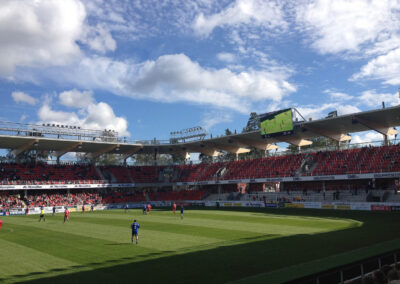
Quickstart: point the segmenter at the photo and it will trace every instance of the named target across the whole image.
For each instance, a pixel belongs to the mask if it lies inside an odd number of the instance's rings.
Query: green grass
[[[25,282],[36,283],[106,283],[139,281],[143,283],[215,283],[228,282],[251,283],[278,283],[350,262],[400,247],[400,214],[393,213],[284,209],[244,209],[236,208],[228,210],[186,210],[184,221],[169,211],[153,210],[149,216],[143,216],[140,210],[132,210],[125,214],[123,210],[103,211],[71,214],[71,222],[64,224],[62,214],[46,217],[46,223],[38,222],[38,216],[20,216],[2,217],[3,226],[0,232],[0,282],[11,283]],[[141,225],[139,245],[131,245],[130,240],[130,224],[135,217]]]

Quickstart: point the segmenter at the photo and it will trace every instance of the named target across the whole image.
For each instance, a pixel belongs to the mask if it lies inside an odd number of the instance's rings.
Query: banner
[[[396,206],[391,206],[391,211],[400,211],[400,205],[394,205]]]
[[[371,204],[367,203],[351,203],[350,206],[351,208],[349,209],[354,210],[359,210],[370,211],[371,209]]]
[[[31,190],[54,189],[70,189],[101,188],[126,188],[135,187],[134,183],[119,184],[115,183],[116,184],[110,183],[103,183],[99,184],[54,184],[32,185],[0,185],[0,190]]]
[[[334,209],[334,204],[328,203],[323,203],[321,206],[322,209]]]
[[[304,204],[302,203],[286,203],[285,206],[287,208],[304,208]]]
[[[228,180],[217,180],[205,182],[177,182],[176,185],[179,186],[186,185],[217,184],[224,184],[247,183],[258,183],[281,182],[292,182],[315,181],[343,180],[365,179],[369,179],[390,178],[400,178],[400,172],[390,172],[386,173],[375,173],[357,174],[335,175],[313,176],[287,177],[265,178],[248,179]],[[136,187],[148,186],[148,184],[136,184]]]
[[[391,211],[391,206],[383,205],[371,205],[371,211]]]
[[[343,210],[350,210],[351,208],[349,204],[337,204],[336,207],[336,209]]]

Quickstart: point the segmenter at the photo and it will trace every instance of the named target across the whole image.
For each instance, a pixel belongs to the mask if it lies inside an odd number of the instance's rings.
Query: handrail
[[[356,280],[361,278],[377,270],[381,269],[382,266],[386,264],[389,265],[396,265],[400,260],[400,250],[396,249],[391,251],[366,258],[336,267],[303,277],[285,282],[282,284],[297,284],[310,283],[312,280],[315,283],[324,283],[323,279],[328,279],[331,281],[328,283],[332,283],[335,276],[339,281],[335,283],[344,283],[348,280]],[[365,264],[376,261],[374,269],[368,268]],[[386,260],[391,257],[394,258],[390,261]],[[359,273],[355,272],[359,269]]]

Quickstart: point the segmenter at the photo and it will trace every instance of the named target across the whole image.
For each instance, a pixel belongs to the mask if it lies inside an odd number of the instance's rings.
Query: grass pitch
[[[102,211],[70,214],[71,223],[63,224],[63,214],[47,215],[46,222],[38,222],[38,215],[2,217],[3,226],[0,232],[0,282],[11,283],[25,282],[34,283],[109,283],[118,282],[163,283],[215,283],[228,282],[251,283],[278,283],[400,247],[400,214],[392,213],[283,209],[232,209],[228,210],[185,210],[185,218],[181,220],[179,214],[173,215],[172,211],[153,210],[150,215],[142,215],[141,210],[130,210],[127,214],[122,210]],[[139,245],[130,244],[131,233],[130,225],[135,217],[141,224]]]

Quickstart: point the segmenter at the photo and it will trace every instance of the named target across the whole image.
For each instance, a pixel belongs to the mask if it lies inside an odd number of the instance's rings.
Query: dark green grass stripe
[[[256,275],[246,278],[231,282],[231,284],[242,284],[265,283],[276,284],[313,274],[323,270],[331,269],[342,265],[346,263],[351,263],[370,257],[394,250],[399,248],[400,239],[397,239],[361,248],[347,252],[334,255],[324,258],[287,267],[270,272]]]
[[[243,222],[266,225],[281,225],[298,227],[321,228],[335,228],[342,225],[343,222],[353,222],[350,220],[345,220],[337,218],[327,219],[320,218],[316,217],[304,216],[288,216],[272,214],[264,213],[248,213],[248,216],[236,215],[231,216],[227,215],[209,214],[203,214],[190,213],[186,214],[186,218],[206,218],[212,220]]]
[[[268,219],[271,214],[273,219],[277,216],[282,219],[282,214],[287,214],[289,219],[300,215],[311,222],[313,216],[331,219],[327,223],[336,218],[350,218],[362,223],[362,226],[356,226],[346,229],[316,234],[301,234],[284,237],[265,239],[252,239],[239,244],[225,246],[222,241],[221,246],[207,249],[192,247],[195,251],[184,253],[178,250],[174,253],[160,254],[137,261],[138,256],[134,255],[128,256],[125,263],[118,262],[108,265],[102,264],[90,266],[91,271],[84,271],[72,274],[52,277],[35,281],[32,283],[81,283],[85,282],[98,283],[130,283],[134,280],[143,283],[219,283],[241,279],[264,273],[290,273],[283,268],[299,266],[309,263],[314,263],[314,272],[323,269],[324,265],[318,265],[318,260],[330,258],[342,252],[344,256],[358,248],[367,248],[386,241],[396,240],[400,238],[400,214],[373,214],[369,212],[350,212],[299,210],[288,210],[264,211],[257,209],[245,213],[239,210],[235,210],[230,217],[225,215],[223,219],[234,228],[237,214],[255,214],[260,218]],[[108,211],[92,215],[106,220],[104,225],[112,229],[121,230],[112,225],[116,219],[121,219],[122,211]],[[100,255],[105,258],[103,251],[107,241],[94,239],[97,243],[89,243],[81,242],[84,238],[78,236],[76,246],[83,246],[90,250],[99,251]],[[130,247],[110,241],[113,247],[123,247],[118,251],[119,259],[107,249],[104,254],[110,253],[109,261],[121,259],[128,254]],[[53,237],[52,232],[45,231],[45,236],[39,242],[51,242]],[[86,262],[90,263],[97,262],[97,256],[94,252]],[[176,240],[168,240],[172,242],[184,241],[188,235],[183,234]],[[154,245],[162,246],[164,240],[161,234]],[[155,218],[164,218],[164,213],[155,211]],[[69,243],[70,234],[56,233],[62,239],[65,234]],[[205,215],[211,214],[220,215],[217,211],[213,212],[208,211]],[[85,254],[85,248],[76,252],[80,254]],[[192,223],[193,219],[202,217],[187,217]],[[79,223],[78,229],[88,223]],[[345,228],[347,220],[338,220],[343,222]],[[70,222],[71,231],[75,222]],[[32,229],[28,226],[24,226],[27,231]],[[36,233],[42,230],[34,228]],[[95,229],[103,227],[96,225]],[[20,221],[18,216],[15,223]],[[223,214],[230,214],[227,210]],[[11,216],[10,223],[14,222]],[[203,220],[212,220],[207,217]],[[307,232],[307,227],[302,230]],[[224,224],[220,221],[215,223]],[[20,219],[23,224],[24,219]],[[158,223],[163,223],[163,219]],[[20,238],[17,233],[16,238]]]

